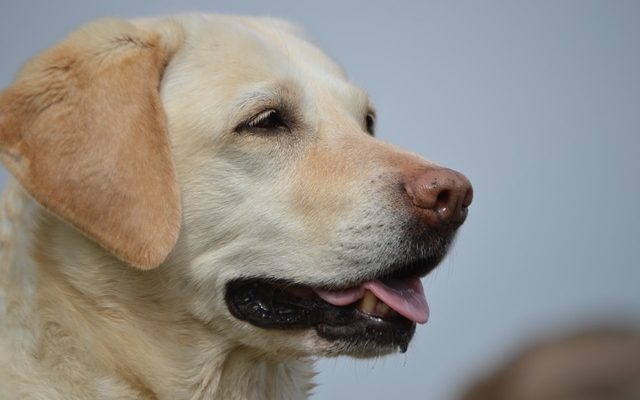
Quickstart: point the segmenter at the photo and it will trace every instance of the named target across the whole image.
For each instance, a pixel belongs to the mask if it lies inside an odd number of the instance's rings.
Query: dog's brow
[[[275,91],[269,90],[258,90],[244,93],[238,98],[236,104],[236,108],[239,112],[243,112],[248,109],[252,109],[255,108],[256,104],[270,104],[276,102],[280,97]]]
[[[244,113],[248,110],[253,110],[257,108],[271,106],[275,107],[294,100],[296,96],[296,89],[290,85],[284,84],[286,85],[281,85],[251,90],[241,94],[236,101],[236,109],[240,113]]]

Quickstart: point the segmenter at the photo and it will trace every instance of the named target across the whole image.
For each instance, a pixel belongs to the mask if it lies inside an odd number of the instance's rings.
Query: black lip
[[[374,345],[377,347],[387,347],[398,348],[403,354],[407,350],[409,343],[413,337],[416,328],[416,324],[409,320],[398,315],[390,318],[380,318],[362,313],[354,308],[353,311],[354,315],[349,324],[341,325],[318,324],[315,329],[319,336],[329,340],[338,340],[347,341],[355,346],[370,347]]]
[[[227,285],[225,299],[232,316],[261,328],[287,330],[314,328],[320,337],[330,340],[343,340],[354,346],[360,344],[397,347],[404,352],[415,331],[415,323],[398,314],[383,318],[366,314],[360,311],[353,305],[339,307],[330,304],[319,298],[311,287],[283,280],[255,278],[233,280]],[[436,266],[441,258],[429,258],[392,266],[387,274],[347,284],[341,287],[331,287],[330,289],[342,289],[355,286],[364,281],[372,279],[399,279],[425,275]]]
[[[267,329],[302,329],[311,327],[322,322],[325,315],[327,320],[340,320],[342,314],[329,305],[315,298],[305,298],[291,294],[291,290],[302,287],[282,280],[254,279],[239,279],[228,283],[226,291],[226,301],[229,309],[236,318],[246,321],[256,326]]]
[[[353,305],[341,307],[331,305],[318,298],[309,287],[280,280],[254,279],[238,279],[227,284],[226,301],[230,312],[237,318],[260,328],[286,330],[314,328],[320,337],[330,340],[342,340],[354,345],[360,344],[397,347],[404,352],[415,331],[415,323],[399,315],[382,318],[365,314],[356,309]],[[298,295],[291,294],[295,291]]]

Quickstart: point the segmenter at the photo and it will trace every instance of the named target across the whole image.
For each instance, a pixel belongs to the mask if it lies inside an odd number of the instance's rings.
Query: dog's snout
[[[431,167],[421,171],[405,181],[404,188],[412,203],[419,211],[423,219],[430,228],[437,229],[451,227],[456,227],[463,223],[466,218],[473,196],[473,189],[468,179],[459,172],[447,168]]]

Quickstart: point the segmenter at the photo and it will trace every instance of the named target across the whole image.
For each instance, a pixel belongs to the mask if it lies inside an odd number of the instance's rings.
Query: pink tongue
[[[358,287],[341,291],[330,291],[316,290],[316,292],[322,299],[331,304],[337,306],[343,306],[354,303],[363,297],[365,289],[371,291],[378,299],[382,301],[399,314],[412,321],[423,324],[427,322],[429,317],[429,309],[421,281],[418,277],[399,280],[391,280],[383,282],[378,280],[367,282]]]
[[[391,308],[403,316],[417,323],[423,324],[427,322],[429,317],[429,308],[420,279],[416,277],[402,280],[390,280],[385,282],[377,281],[366,282],[363,286],[371,291],[374,295],[385,303]]]

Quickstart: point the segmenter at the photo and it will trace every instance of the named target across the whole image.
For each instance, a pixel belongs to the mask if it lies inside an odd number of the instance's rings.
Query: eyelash
[[[250,127],[254,128],[258,126],[272,116],[272,115],[277,114],[277,110],[267,110],[262,112],[249,121],[247,125]]]
[[[253,131],[273,131],[283,129],[289,129],[287,124],[280,111],[276,109],[268,109],[259,113],[243,124],[236,130],[240,131],[244,130]]]

